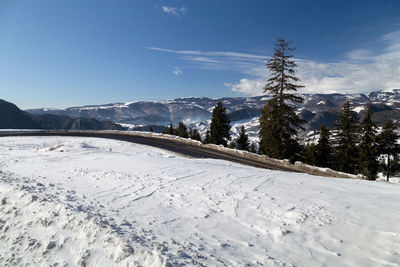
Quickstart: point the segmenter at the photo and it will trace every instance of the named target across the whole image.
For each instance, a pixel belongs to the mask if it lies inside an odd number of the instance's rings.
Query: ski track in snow
[[[188,265],[211,266],[307,266],[311,265],[346,266],[400,266],[400,186],[388,183],[318,177],[303,174],[264,170],[213,159],[190,159],[154,148],[117,141],[93,138],[19,137],[17,138],[0,138],[0,265],[12,266],[25,264],[63,266],[181,266]]]

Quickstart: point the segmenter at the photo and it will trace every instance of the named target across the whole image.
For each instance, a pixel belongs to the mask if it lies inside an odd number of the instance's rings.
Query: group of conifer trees
[[[164,134],[175,135],[184,138],[192,138],[190,139],[201,141],[201,136],[199,132],[195,127],[194,129],[190,128],[189,131],[183,122],[179,122],[176,128],[174,128],[172,123],[171,122],[168,128],[164,133]]]
[[[213,111],[209,130],[207,130],[203,143],[208,144],[208,143],[213,144],[227,146],[225,147],[249,151],[254,153],[256,152],[255,145],[250,142],[248,134],[247,134],[244,126],[241,126],[237,138],[233,141],[230,133],[231,127],[229,117],[227,114],[226,108],[223,107],[222,102],[218,102]]]
[[[214,108],[212,112],[212,116],[210,126],[210,128],[206,131],[204,139],[202,139],[198,130],[190,128],[189,132],[183,122],[179,122],[179,123],[175,129],[170,122],[169,128],[163,133],[167,134],[179,136],[185,138],[192,138],[190,139],[201,141],[205,144],[211,144],[222,145],[231,148],[233,148],[255,152],[255,146],[250,141],[247,133],[244,126],[242,126],[239,132],[238,138],[233,141],[230,133],[231,127],[229,117],[227,114],[227,111],[225,107],[223,107],[222,102],[218,102]]]
[[[349,100],[344,104],[342,112],[339,115],[339,119],[334,128],[330,132],[326,127],[321,126],[319,140],[317,144],[307,144],[304,149],[304,159],[305,163],[317,166],[328,167],[339,171],[356,174],[363,174],[367,179],[372,180],[376,179],[377,173],[381,171],[386,174],[387,178],[399,170],[398,155],[400,152],[400,145],[396,142],[399,137],[395,123],[391,120],[387,120],[384,124],[380,133],[378,135],[378,127],[372,120],[372,115],[369,107],[360,122],[357,117],[357,113],[351,110]]]

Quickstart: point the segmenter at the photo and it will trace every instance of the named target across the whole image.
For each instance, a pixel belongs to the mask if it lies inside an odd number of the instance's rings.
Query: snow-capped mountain
[[[35,114],[48,114],[65,115],[73,117],[93,118],[100,120],[110,120],[114,122],[126,125],[157,125],[166,126],[171,122],[176,125],[180,120],[189,125],[196,125],[200,126],[208,121],[211,117],[211,113],[213,108],[220,100],[226,108],[233,124],[240,122],[246,123],[253,122],[257,122],[254,119],[259,117],[262,108],[270,96],[266,96],[248,97],[220,98],[216,99],[201,97],[196,97],[180,98],[162,101],[142,101],[101,105],[93,105],[78,107],[74,107],[63,109],[50,109],[44,108],[27,110],[27,112]],[[400,89],[394,89],[390,90],[377,91],[366,94],[300,94],[304,99],[304,103],[296,107],[298,113],[306,122],[305,126],[306,130],[311,130],[318,129],[321,124],[329,127],[333,126],[338,117],[337,116],[346,100],[350,99],[353,110],[362,115],[366,106],[370,106],[371,110],[374,114],[374,119],[379,122],[388,117],[395,118],[400,118]]]

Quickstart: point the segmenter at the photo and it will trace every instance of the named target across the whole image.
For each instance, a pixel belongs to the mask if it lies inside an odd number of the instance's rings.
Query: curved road
[[[0,132],[0,137],[13,136],[69,136],[86,137],[105,138],[124,141],[156,147],[177,153],[186,156],[196,158],[211,158],[225,160],[260,168],[293,172],[295,170],[282,166],[278,166],[241,157],[237,157],[233,155],[225,153],[222,151],[213,150],[189,144],[167,139],[158,138],[155,136],[142,136],[126,134],[119,132],[108,133],[104,132],[94,132],[92,131],[88,132],[46,131],[32,131],[27,132],[21,131],[11,131],[9,132]]]

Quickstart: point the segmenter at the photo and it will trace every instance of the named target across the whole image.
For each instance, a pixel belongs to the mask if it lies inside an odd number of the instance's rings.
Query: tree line
[[[319,139],[317,144],[311,143],[305,145],[303,154],[305,163],[312,165],[329,168],[348,173],[364,175],[368,180],[375,180],[379,171],[385,174],[387,178],[400,170],[398,155],[400,152],[400,145],[396,142],[400,137],[397,132],[397,125],[391,120],[387,120],[383,125],[379,134],[377,125],[372,120],[372,115],[369,107],[364,116],[360,121],[357,117],[357,113],[351,110],[349,100],[344,105],[338,121],[333,129],[329,129],[321,125],[319,132]]]

